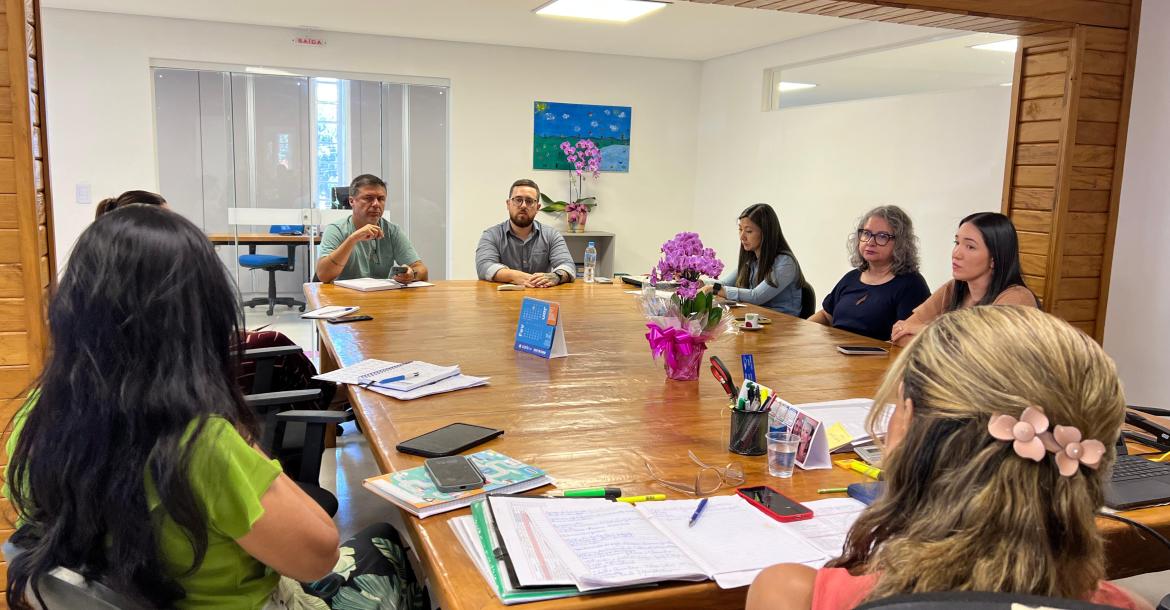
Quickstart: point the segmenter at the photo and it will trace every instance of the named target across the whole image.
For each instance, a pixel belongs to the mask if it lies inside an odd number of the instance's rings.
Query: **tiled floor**
[[[405,535],[403,522],[399,511],[387,502],[362,488],[361,483],[365,478],[379,474],[377,466],[365,440],[352,424],[346,424],[335,451],[326,451],[322,464],[321,483],[339,498],[340,508],[335,518],[343,540],[370,524],[379,521],[389,522]],[[315,330],[312,323],[299,317],[301,312],[294,308],[277,307],[274,316],[268,317],[263,306],[253,309],[245,309],[245,327],[253,330],[264,325],[269,329],[282,332],[299,345],[303,346],[312,359],[317,362]],[[1147,574],[1117,581],[1123,586],[1148,600],[1156,606],[1163,596],[1170,595],[1170,571]]]

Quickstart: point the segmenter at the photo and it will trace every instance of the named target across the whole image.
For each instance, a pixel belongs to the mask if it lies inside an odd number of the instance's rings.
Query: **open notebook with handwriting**
[[[764,567],[785,562],[819,565],[834,555],[790,526],[771,519],[738,496],[719,496],[711,498],[702,518],[691,528],[687,524],[699,500],[679,500],[632,505],[599,499],[559,499],[489,496],[484,505],[475,507],[473,517],[452,523],[465,547],[505,604],[558,596],[671,581],[713,581],[725,588],[747,585]],[[485,552],[472,530],[490,535],[479,540],[499,547]]]

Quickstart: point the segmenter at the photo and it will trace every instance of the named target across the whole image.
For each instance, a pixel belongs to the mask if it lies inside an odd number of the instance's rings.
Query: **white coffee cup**
[[[745,319],[744,326],[748,328],[755,328],[760,327],[759,314],[755,313],[745,313]]]

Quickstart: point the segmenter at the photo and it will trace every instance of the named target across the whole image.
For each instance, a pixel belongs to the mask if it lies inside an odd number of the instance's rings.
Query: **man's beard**
[[[530,216],[526,216],[521,219],[518,213],[510,216],[511,222],[519,228],[525,228],[531,225],[534,221],[534,217]]]

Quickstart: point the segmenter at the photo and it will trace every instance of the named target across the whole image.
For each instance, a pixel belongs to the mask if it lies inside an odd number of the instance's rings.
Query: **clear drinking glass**
[[[799,436],[786,432],[769,432],[767,436],[768,469],[770,475],[782,478],[788,478],[792,476],[795,462],[795,457],[800,440]]]

